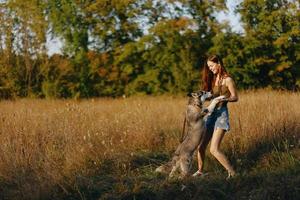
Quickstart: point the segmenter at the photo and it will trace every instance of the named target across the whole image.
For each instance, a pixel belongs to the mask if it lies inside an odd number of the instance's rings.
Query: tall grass
[[[155,153],[168,157],[178,145],[183,123],[186,101],[185,97],[134,97],[122,99],[94,99],[77,101],[73,100],[37,100],[25,99],[14,101],[0,101],[0,198],[7,199],[47,199],[71,196],[74,191],[79,198],[85,198],[80,185],[80,181],[89,186],[93,185],[100,195],[102,189],[109,190],[110,186],[96,185],[92,179],[97,174],[112,172],[113,176],[120,177],[138,170],[138,163],[132,161],[139,155]],[[226,135],[224,143],[222,147],[237,169],[245,173],[257,173],[266,169],[279,169],[290,168],[299,163],[300,127],[300,94],[267,90],[241,92],[239,102],[229,104],[231,129]],[[222,170],[216,161],[211,158],[206,167],[207,170]],[[160,160],[147,156],[147,163],[153,167],[159,164]],[[123,183],[118,186],[118,191],[127,190]]]

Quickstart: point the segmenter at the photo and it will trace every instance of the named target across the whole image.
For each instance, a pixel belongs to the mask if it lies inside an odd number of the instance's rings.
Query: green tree
[[[122,70],[122,74],[126,77],[126,85],[125,92],[129,94],[140,93],[153,94],[187,92],[187,91],[199,89],[199,83],[200,75],[199,70],[204,60],[204,56],[212,43],[211,38],[216,34],[215,30],[216,22],[212,8],[224,9],[224,2],[215,3],[211,1],[169,1],[165,4],[164,9],[160,9],[162,4],[158,4],[160,13],[156,12],[151,15],[156,23],[149,28],[149,32],[138,40],[137,42],[127,43],[119,57],[116,58],[116,64],[120,66]],[[180,17],[184,15],[189,17]]]
[[[25,2],[18,0],[8,0],[1,3],[1,13],[0,17],[3,24],[1,31],[1,37],[4,41],[3,53],[7,56],[4,66],[7,68],[7,72],[10,80],[13,80],[14,87],[20,96],[34,95],[36,89],[35,86],[38,85],[38,77],[39,65],[34,61],[37,61],[39,57],[46,54],[46,50],[45,46],[46,38],[47,24],[45,20],[44,9],[43,5],[41,1],[29,0]]]
[[[237,81],[240,88],[257,88],[270,86],[274,88],[281,88],[294,89],[299,87],[299,41],[300,37],[299,32],[300,28],[299,19],[299,5],[296,1],[274,0],[270,1],[260,0],[245,0],[238,6],[237,10],[240,14],[244,29],[244,33],[236,33],[232,32],[228,24],[218,25],[219,33],[212,39],[213,44],[209,51],[221,55],[224,63]]]
[[[299,88],[299,59],[300,21],[299,2],[295,1],[279,0],[265,1],[267,0],[244,0],[241,4],[238,10],[239,10],[243,24],[244,24],[245,34],[243,41],[244,49],[243,47],[244,57],[247,59],[244,65],[246,72],[253,81],[251,86],[258,87],[271,85],[276,88],[283,88],[294,89],[298,86]]]

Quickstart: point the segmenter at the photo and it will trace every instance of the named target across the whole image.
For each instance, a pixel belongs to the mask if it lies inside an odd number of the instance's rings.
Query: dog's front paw
[[[208,113],[212,113],[214,110],[217,104],[223,99],[225,99],[225,96],[223,95],[218,97],[217,97],[213,99],[209,106],[207,107]]]
[[[216,103],[216,104],[220,102],[221,101],[226,98],[224,95],[220,95],[222,96],[219,96],[215,98],[214,98],[212,102]]]

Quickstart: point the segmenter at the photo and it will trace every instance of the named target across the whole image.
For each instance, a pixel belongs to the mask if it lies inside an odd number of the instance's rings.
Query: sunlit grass
[[[0,102],[0,188],[0,192],[8,198],[42,199],[64,195],[71,196],[75,192],[78,197],[84,196],[80,185],[93,186],[92,190],[98,191],[97,196],[113,188],[109,183],[114,184],[113,189],[119,194],[137,191],[143,186],[138,177],[128,184],[118,181],[127,176],[134,177],[137,173],[146,179],[154,176],[152,169],[160,163],[166,161],[178,144],[183,124],[186,101],[186,97],[162,97],[135,97],[115,99],[94,99],[77,101],[73,100],[33,100],[27,99]],[[241,92],[239,103],[229,103],[231,131],[227,133],[222,147],[240,173],[253,174],[266,170],[275,170],[290,169],[299,164],[300,112],[300,93],[294,93],[265,90]],[[205,169],[214,173],[222,173],[222,168],[212,157],[208,157],[208,161]],[[98,180],[97,175],[111,173],[113,180]],[[94,179],[103,184],[96,185]]]

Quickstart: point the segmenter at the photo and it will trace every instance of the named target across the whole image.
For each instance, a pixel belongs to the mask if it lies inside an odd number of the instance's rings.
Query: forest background
[[[148,200],[217,199],[243,199],[247,200],[300,199],[300,92],[300,67],[300,0],[237,0],[235,8],[227,6],[232,0],[129,0],[0,0],[0,200],[95,199],[99,200],[142,199]],[[222,57],[226,68],[236,81],[239,91],[239,103],[229,104],[231,130],[224,139],[222,149],[239,175],[225,182],[227,173],[208,151],[204,170],[209,176],[182,180],[169,180],[166,176],[155,173],[155,168],[169,161],[181,139],[186,106],[185,93],[201,89],[201,71],[207,55],[217,54]],[[240,19],[241,31],[234,29],[229,22],[220,20],[219,15],[233,8]],[[60,52],[49,53],[49,38],[60,41],[58,45],[62,47]],[[197,170],[196,158],[193,157],[192,172]]]
[[[221,56],[226,67],[237,83],[239,89],[263,88],[268,87],[279,89],[298,90],[300,86],[300,23],[299,0],[243,0],[235,7],[235,12],[240,15],[243,31],[238,33],[232,30],[228,22],[219,22],[216,18],[216,13],[227,11],[226,0],[92,0],[1,0],[0,5],[0,97],[5,98],[25,97],[42,98],[81,98],[110,96],[114,97],[147,94],[157,95],[164,94],[178,94],[200,89],[200,74],[206,55],[217,54]],[[62,51],[49,56],[46,43],[49,36],[53,38],[59,38],[62,42]]]

